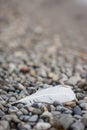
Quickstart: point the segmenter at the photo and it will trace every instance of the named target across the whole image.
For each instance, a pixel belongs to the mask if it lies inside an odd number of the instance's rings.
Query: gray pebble
[[[38,115],[34,115],[30,117],[28,121],[31,122],[36,122],[38,119]]]
[[[82,122],[78,121],[76,121],[76,122],[72,124],[71,129],[72,130],[84,130],[85,127],[84,126]]]
[[[30,117],[31,116],[22,115],[18,118],[23,121],[28,121]]]
[[[67,84],[69,85],[73,85],[73,86],[77,84],[81,79],[79,76],[72,76],[72,78],[71,76],[69,80],[67,80]]]
[[[23,115],[22,111],[19,111],[15,114],[17,114],[17,116]]]
[[[27,115],[29,113],[28,110],[27,110],[23,108],[19,109],[21,110],[23,114]]]
[[[81,115],[82,113],[81,108],[79,106],[75,106],[77,107],[74,107],[73,112],[75,115]]]
[[[80,106],[83,110],[87,110],[87,103],[81,103]]]

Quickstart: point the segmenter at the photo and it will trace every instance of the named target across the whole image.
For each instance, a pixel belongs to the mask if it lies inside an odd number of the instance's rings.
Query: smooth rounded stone
[[[10,97],[9,102],[15,102],[16,101],[16,97],[12,96],[14,97]]]
[[[17,113],[18,109],[17,107],[13,106],[9,107],[9,108],[8,112],[11,113]]]
[[[35,127],[35,130],[48,130],[51,126],[51,124],[44,122],[38,122]]]
[[[25,88],[20,82],[17,86],[17,89],[21,90],[25,89]]]
[[[17,127],[19,130],[31,130],[31,125],[30,127],[29,123],[20,122]]]
[[[57,116],[55,114],[54,119],[52,124],[54,128],[67,130],[68,129],[69,129],[72,124],[75,120],[70,114],[59,114],[61,115]]]
[[[77,104],[77,106],[73,108],[73,114],[76,115],[81,115],[82,113],[81,109]]]
[[[81,103],[80,106],[83,110],[87,110],[87,103]]]
[[[1,120],[0,123],[0,130],[10,130],[9,122],[5,120]]]
[[[71,76],[69,80],[67,80],[67,84],[70,85],[74,85],[72,86],[76,85],[80,80],[81,82],[81,77],[79,76],[72,76],[72,78]]]
[[[0,118],[4,116],[5,114],[1,109],[0,112]]]
[[[22,115],[18,118],[23,121],[28,121],[30,117],[31,116]]]
[[[28,110],[33,113],[35,114],[39,114],[38,115],[42,114],[42,111],[40,109],[32,107],[28,107]]]
[[[62,104],[66,107],[67,106],[71,107],[75,107],[76,105],[76,101],[71,101],[69,102],[64,103]]]
[[[22,113],[26,115],[29,114],[28,110],[24,109],[26,108],[22,108],[19,110],[23,112]]]
[[[52,120],[53,122],[53,114],[50,112],[46,111],[40,116],[42,119],[46,119],[51,123]]]
[[[30,117],[28,121],[31,122],[36,122],[38,119],[38,115],[34,115]]]
[[[84,114],[81,121],[82,121],[86,128],[87,126],[87,114]]]
[[[17,105],[18,110],[19,109],[23,108],[24,104],[20,103],[18,104]]]
[[[85,128],[83,123],[79,121],[76,121],[76,122],[72,124],[71,129],[72,130],[84,130]]]
[[[20,67],[20,72],[25,73],[29,72],[29,70],[28,66],[25,65]]]
[[[77,92],[76,95],[77,99],[80,100],[84,98],[84,94],[79,92]]]
[[[22,111],[18,111],[16,114],[18,115],[16,116],[20,116],[23,115]]]
[[[9,121],[7,122],[14,121],[15,123],[19,123],[20,121],[17,116],[18,115],[12,114],[8,115],[4,115],[2,118],[2,120],[4,120]]]

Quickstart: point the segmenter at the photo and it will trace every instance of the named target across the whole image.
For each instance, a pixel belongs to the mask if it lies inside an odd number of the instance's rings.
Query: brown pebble
[[[65,106],[75,107],[76,105],[76,101],[70,101],[72,102],[68,102],[64,103],[64,107]]]
[[[20,70],[21,72],[25,73],[29,72],[29,70],[28,66],[25,65],[21,67]]]

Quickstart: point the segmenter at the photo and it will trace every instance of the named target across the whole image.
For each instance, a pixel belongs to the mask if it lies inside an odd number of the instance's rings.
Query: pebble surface
[[[41,29],[37,28],[32,34],[29,38],[29,43],[28,41],[24,44],[19,44],[17,47],[10,44],[9,43],[7,49],[3,44],[0,49],[0,105],[0,130],[56,130],[87,130],[87,62],[82,55],[79,55],[80,52],[78,51],[75,52],[73,49],[64,47],[61,43],[56,42],[56,43],[51,42],[49,38],[44,37],[43,34],[40,34]],[[62,104],[56,101],[52,104],[40,103],[36,103],[31,106],[25,106],[24,104],[20,103],[14,104],[12,107],[12,103],[34,93],[38,90],[50,87],[56,87],[54,86],[59,85],[61,84],[70,85],[75,94],[77,98],[77,102],[73,101]],[[62,46],[57,46],[61,44]],[[54,41],[55,39],[51,40]]]

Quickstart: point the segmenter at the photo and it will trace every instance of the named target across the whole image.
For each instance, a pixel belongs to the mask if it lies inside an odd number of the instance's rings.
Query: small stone
[[[87,114],[84,114],[81,121],[82,121],[86,128],[87,126]]]
[[[35,70],[30,70],[30,74],[31,76],[35,76],[36,74]]]
[[[75,115],[81,115],[82,114],[81,109],[79,106],[75,106],[77,107],[74,107],[73,112]]]
[[[31,112],[39,115],[42,114],[42,111],[39,109],[31,107],[28,107],[28,110]]]
[[[34,115],[30,117],[28,121],[31,122],[36,122],[38,119],[38,115]]]
[[[23,121],[28,121],[30,117],[29,118],[29,114],[28,116],[24,115],[22,115],[18,118]]]
[[[69,102],[63,103],[65,107],[66,106],[75,107],[76,105],[76,101],[73,101]]]
[[[76,122],[72,124],[71,129],[72,130],[84,130],[85,127],[84,126],[82,122],[78,121],[76,121]]]
[[[22,111],[19,111],[16,113],[18,117],[22,115],[23,114]]]
[[[5,114],[1,109],[0,112],[0,118],[4,116]]]
[[[23,108],[19,109],[21,110],[23,114],[27,115],[29,113],[28,110],[27,110]]]
[[[17,108],[19,108],[19,109],[23,108],[24,105],[22,103],[18,103],[20,104],[17,104]]]
[[[29,72],[29,70],[28,66],[25,65],[20,67],[20,72],[25,73]]]
[[[51,122],[53,119],[53,114],[47,111],[45,111],[41,116],[41,118],[45,118],[46,120],[46,118]]]
[[[43,122],[38,122],[35,127],[36,130],[48,130],[51,126],[49,123]]]
[[[81,103],[80,106],[83,110],[87,110],[87,103]]]
[[[19,83],[17,87],[19,90],[22,90],[26,88],[21,84]]]
[[[67,80],[67,84],[70,85],[74,85],[72,86],[76,85],[80,80],[81,82],[81,78],[78,76],[72,76],[72,78],[71,76],[69,80]]]

